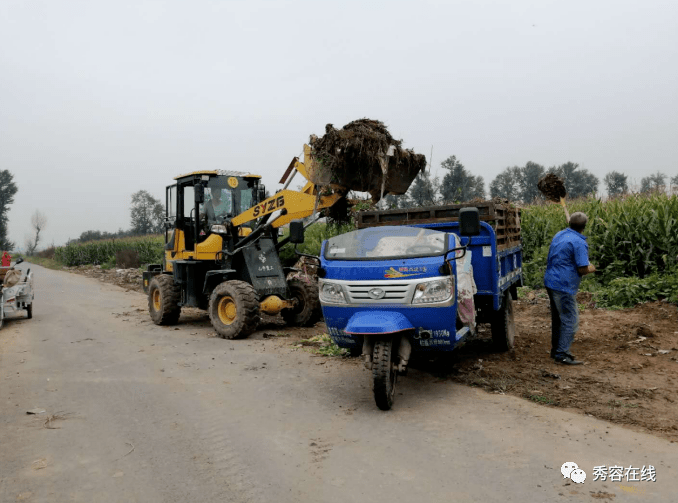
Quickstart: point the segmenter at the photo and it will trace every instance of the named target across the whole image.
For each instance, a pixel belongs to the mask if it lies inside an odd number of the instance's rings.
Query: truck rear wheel
[[[388,338],[375,341],[373,353],[373,363],[372,365],[374,396],[377,407],[382,410],[390,410],[394,401],[394,395],[397,378],[397,362],[393,360],[397,359],[397,348],[393,348],[393,338]]]
[[[232,280],[221,283],[212,292],[209,303],[209,314],[211,322],[219,337],[226,339],[244,338],[255,331],[260,321],[260,306],[253,286],[243,281]]]
[[[500,310],[493,313],[491,324],[491,328],[492,338],[494,346],[497,351],[507,351],[513,348],[515,336],[515,320],[513,304],[513,300],[509,291],[506,291],[503,296]]]
[[[317,283],[313,282],[307,283],[301,279],[294,278],[289,281],[288,285],[291,293],[291,297],[297,300],[297,304],[294,308],[281,310],[281,315],[287,325],[294,326],[311,326],[317,322],[321,317],[321,313]]]
[[[148,296],[148,303],[150,316],[156,325],[172,325],[177,323],[179,319],[181,310],[179,303],[181,295],[179,286],[175,284],[172,275],[161,274],[153,277],[149,285]]]

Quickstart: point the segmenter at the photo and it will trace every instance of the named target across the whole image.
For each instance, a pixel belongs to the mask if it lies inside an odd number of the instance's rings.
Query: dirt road
[[[545,407],[515,397],[493,394],[437,378],[425,368],[413,369],[400,385],[395,409],[385,414],[373,405],[367,373],[355,359],[321,358],[303,351],[277,327],[265,326],[247,340],[227,341],[215,338],[207,319],[199,314],[183,316],[179,327],[163,328],[151,324],[143,296],[93,279],[31,265],[37,282],[33,320],[8,320],[0,335],[0,501],[221,502],[476,501],[480,502],[623,501],[673,501],[678,488],[674,473],[678,465],[678,452],[671,442],[585,416]],[[657,481],[594,481],[593,468],[600,465],[630,467],[655,466]],[[563,478],[559,467],[570,460],[578,464],[588,476],[582,485]],[[28,409],[45,409],[43,414],[26,415]]]

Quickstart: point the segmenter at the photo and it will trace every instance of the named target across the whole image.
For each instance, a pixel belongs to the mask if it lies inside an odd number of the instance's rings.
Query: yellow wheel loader
[[[286,281],[287,274],[292,269],[282,267],[278,252],[291,238],[278,242],[278,228],[287,223],[307,217],[334,204],[348,193],[348,189],[336,187],[331,195],[322,195],[316,183],[310,160],[310,147],[304,146],[305,164],[294,158],[280,182],[286,184],[282,190],[267,199],[259,175],[230,171],[197,171],[176,177],[176,183],[166,188],[166,233],[163,263],[149,265],[143,276],[143,287],[148,296],[149,311],[153,322],[159,325],[177,324],[182,306],[196,307],[208,310],[212,324],[220,337],[229,339],[245,337],[257,329],[261,312],[271,315],[281,314],[288,324],[307,326],[316,322],[321,315],[316,285],[296,279]],[[288,186],[298,171],[308,180],[301,191],[287,190]],[[303,242],[303,227],[300,235],[296,232],[292,242]]]

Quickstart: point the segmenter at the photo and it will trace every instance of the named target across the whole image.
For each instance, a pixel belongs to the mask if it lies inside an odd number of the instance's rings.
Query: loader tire
[[[295,277],[288,282],[288,286],[290,290],[291,298],[297,299],[297,304],[294,308],[281,310],[281,316],[288,326],[300,326],[304,327],[313,325],[321,318],[322,314],[320,306],[317,281],[308,283]]]
[[[33,315],[33,308],[32,303],[27,306],[26,307],[27,315],[27,319],[32,319]]]
[[[211,294],[208,309],[211,322],[219,337],[227,339],[245,338],[257,329],[260,321],[260,304],[253,286],[243,281],[232,280],[223,282],[216,287]]]
[[[149,311],[151,318],[156,325],[172,325],[178,323],[181,311],[179,304],[181,296],[180,287],[174,283],[172,275],[160,274],[153,277],[150,283],[148,292],[148,301]]]
[[[397,378],[397,368],[394,360],[397,358],[397,348],[393,348],[393,339],[389,338],[375,341],[373,353],[373,362],[372,367],[374,396],[377,407],[382,410],[390,410],[394,401],[394,395]]]
[[[504,352],[514,348],[515,332],[515,320],[513,304],[513,300],[509,291],[506,291],[503,296],[500,310],[493,313],[491,321],[491,330],[493,343],[495,351]]]

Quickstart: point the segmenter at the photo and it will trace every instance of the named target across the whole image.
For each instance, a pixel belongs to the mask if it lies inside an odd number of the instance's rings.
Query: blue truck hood
[[[326,279],[347,280],[381,280],[390,279],[397,280],[405,278],[421,278],[436,277],[441,275],[439,270],[444,261],[442,256],[413,258],[396,260],[326,260],[321,256],[321,266],[326,270]]]

